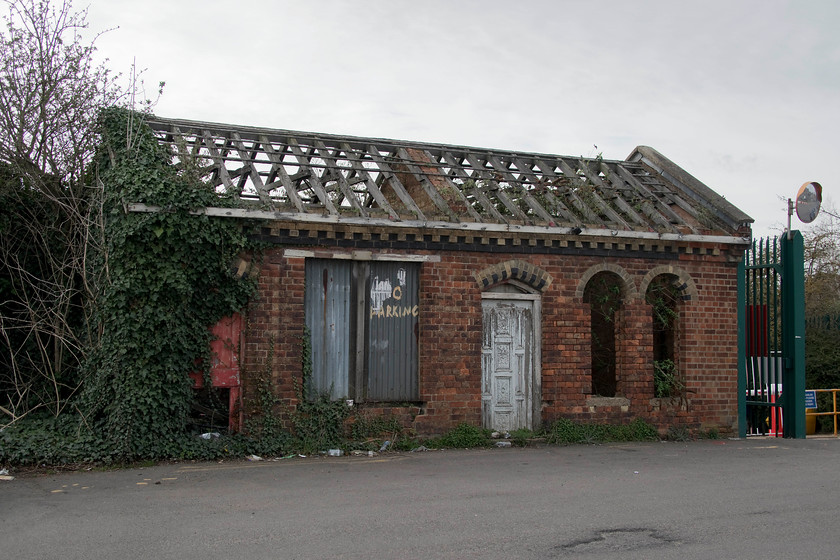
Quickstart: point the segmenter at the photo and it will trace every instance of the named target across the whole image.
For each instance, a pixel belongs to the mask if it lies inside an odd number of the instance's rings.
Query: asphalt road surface
[[[831,559],[840,557],[840,439],[799,440],[761,439],[716,441],[388,453],[373,457],[316,457],[257,462],[181,463],[129,470],[26,476],[0,482],[0,559],[138,559],[435,558],[492,559],[502,558],[741,559]]]

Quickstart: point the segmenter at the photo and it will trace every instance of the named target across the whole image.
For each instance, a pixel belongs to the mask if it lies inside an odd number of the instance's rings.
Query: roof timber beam
[[[253,163],[246,163],[247,170],[261,203],[274,209],[274,204],[270,197],[268,192],[265,188],[265,185],[258,171]],[[235,132],[232,135],[232,142],[240,156],[245,161],[250,162],[254,160],[257,150],[258,143],[256,143],[250,155],[248,153],[239,134]]]
[[[283,188],[288,198],[298,212],[304,212],[304,210],[301,199],[290,177],[283,164],[281,154],[277,152],[267,136],[263,135],[260,138],[261,145],[272,164],[270,174],[275,174],[279,177],[279,181]]]
[[[473,178],[464,170],[462,162],[457,159],[451,152],[443,152],[441,156],[446,163],[450,165],[455,175],[464,182],[463,188],[466,190],[468,183],[473,185],[469,193],[464,193],[465,195],[472,194],[486,212],[493,216],[496,221],[503,223],[508,223],[508,220],[497,210],[495,206],[484,193]],[[487,220],[479,219],[481,223]]]
[[[359,202],[358,198],[347,182],[339,167],[335,156],[329,150],[324,143],[320,141],[315,141],[315,147],[316,151],[324,161],[334,169],[337,182],[342,193],[352,208],[358,212],[364,217],[368,217],[368,212]]]
[[[507,182],[513,185],[518,185],[522,194],[522,198],[531,210],[541,218],[549,225],[555,225],[555,219],[547,212],[543,206],[536,202],[529,192],[522,180],[515,177],[507,166],[505,166],[497,156],[490,156],[486,159],[493,167],[497,171],[505,178]]]
[[[586,216],[590,224],[602,226],[609,226],[609,224],[593,212],[591,205],[583,201],[581,195],[578,194],[576,189],[573,187],[567,191],[567,195],[571,198],[573,205]],[[576,171],[562,158],[557,158],[557,165],[565,176],[569,178],[572,184],[577,183],[579,188],[585,187],[585,181],[582,181]],[[586,194],[587,199],[591,200],[601,211],[606,213],[607,205],[598,195],[593,186]],[[617,223],[623,223],[623,221],[618,221]]]
[[[623,167],[618,167],[617,169],[620,176],[636,189],[642,195],[643,201],[641,204],[641,208],[650,219],[663,219],[661,212],[666,212],[672,223],[684,224],[693,231],[697,231],[695,227],[687,223],[681,218],[666,204],[643,184],[638,178]],[[697,218],[696,212],[687,205],[689,214],[693,217]],[[677,229],[677,228],[671,225],[671,229]],[[649,203],[652,199],[653,204]],[[678,201],[678,205],[682,206]]]
[[[508,224],[483,224],[468,222],[457,223],[426,221],[393,221],[385,219],[367,218],[353,218],[282,212],[242,208],[216,207],[207,207],[189,211],[193,215],[205,215],[214,217],[262,220],[280,220],[305,224],[343,223],[361,225],[377,225],[386,227],[420,229],[433,231],[468,232],[492,233],[497,232],[521,234],[544,234],[555,231],[557,238],[569,237],[560,230],[539,226]],[[600,228],[586,228],[574,234],[574,239],[595,238],[625,239],[629,241],[649,241],[656,242],[667,241],[686,242],[719,243],[745,247],[751,242],[751,238],[726,235],[689,235],[668,233],[630,231],[618,231]],[[130,203],[125,206],[125,212],[153,213],[172,211],[161,207],[139,203]]]
[[[197,142],[190,145],[178,127],[173,127],[168,139],[174,149],[174,153],[183,164],[189,159],[195,159],[197,155],[198,149],[196,148]]]
[[[388,184],[409,211],[413,213],[421,220],[426,220],[425,216],[408,193],[394,171],[381,155],[378,148],[372,144],[366,149],[368,154],[378,166],[381,172],[382,176],[386,179]]]
[[[233,196],[234,200],[239,199],[241,193],[234,184],[225,165],[223,156],[217,146],[210,130],[202,130],[202,136],[205,147],[215,164],[219,174],[219,178],[224,186],[226,194]]]
[[[492,191],[496,197],[511,214],[524,223],[531,222],[521,209],[509,198],[493,175],[476,155],[471,153],[466,153],[465,157],[472,167],[473,173],[490,186]],[[477,185],[477,188],[482,188]]]
[[[289,138],[288,143],[289,147],[296,158],[301,167],[309,170],[311,176],[306,180],[329,214],[334,215],[338,214],[338,212],[329,196],[327,194],[317,175],[310,167],[311,160],[304,152],[298,143],[295,138]]]
[[[369,193],[375,202],[384,210],[389,214],[390,219],[395,220],[399,220],[400,216],[390,204],[387,199],[381,191],[375,181],[371,178],[369,173],[362,163],[362,157],[347,142],[340,145],[351,164],[352,169],[363,179]]]
[[[620,192],[615,190],[611,185],[606,185],[601,178],[598,173],[593,171],[589,166],[586,161],[578,160],[580,168],[586,178],[595,186],[596,190],[592,192],[592,197],[595,204],[611,221],[623,228],[633,229],[622,216],[612,208],[606,195],[613,191],[612,200],[620,199]],[[638,224],[647,225],[643,220],[639,220]]]
[[[720,195],[698,180],[654,149],[646,146],[638,146],[628,159],[632,161],[640,161],[674,187],[674,190],[691,198],[702,207],[716,216],[718,220],[737,231],[753,222],[751,218]]]
[[[440,211],[448,216],[450,221],[457,222],[458,218],[431,182],[417,164],[413,163],[414,159],[410,156],[405,148],[399,148],[396,154],[404,160],[403,164],[421,186],[426,194]]]
[[[423,154],[430,162],[434,162],[439,171],[438,178],[444,182],[446,188],[450,190],[467,211],[470,216],[477,222],[481,222],[483,221],[480,215],[469,201],[460,187],[454,183],[449,175],[440,172],[441,162],[436,159],[429,150],[424,150]]]
[[[573,212],[566,207],[550,190],[548,177],[555,177],[554,170],[541,160],[534,160],[534,164],[540,170],[544,177],[542,179],[534,173],[532,167],[520,158],[514,157],[512,161],[522,175],[529,177],[530,181],[536,188],[540,189],[540,194],[545,197],[549,205],[550,209],[558,214],[566,221],[572,224],[578,225],[579,221],[575,216]]]
[[[634,204],[642,195],[639,190],[628,184],[619,177],[614,174],[606,164],[602,164],[602,171],[615,192],[615,196],[613,201],[620,210],[625,213],[630,220],[636,224],[648,227],[648,221],[634,208]],[[631,201],[626,198],[628,192],[633,194]]]
[[[655,201],[656,208],[669,219],[670,224],[688,227],[694,231],[694,228],[688,224],[659,197],[655,195],[650,191],[646,189],[639,182],[638,187],[650,194],[652,200]],[[610,182],[617,186],[623,183],[621,176],[616,174],[609,165],[602,162],[601,169]],[[675,229],[672,225],[672,229]]]
[[[173,162],[198,172],[217,192],[268,208],[288,209],[306,219],[376,219],[403,220],[432,223],[436,220],[517,227],[521,224],[553,224],[590,229],[692,233],[702,232],[743,233],[753,220],[650,148],[639,146],[625,161],[593,159],[361,137],[341,136],[149,117],[149,121],[158,142],[169,147]]]
[[[640,191],[651,194],[649,196],[654,196],[652,192],[628,169],[624,166],[617,166],[617,171],[622,178]],[[681,197],[671,193],[669,197],[672,201],[694,218],[698,218],[698,214],[696,210]]]

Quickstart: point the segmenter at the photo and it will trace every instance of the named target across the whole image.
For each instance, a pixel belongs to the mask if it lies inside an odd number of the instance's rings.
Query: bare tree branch
[[[81,384],[80,365],[90,347],[96,344],[97,330],[89,328],[101,266],[91,266],[103,253],[102,187],[95,183],[90,169],[97,144],[97,119],[100,108],[122,103],[128,97],[105,66],[94,61],[96,35],[87,42],[82,36],[87,27],[87,10],[74,11],[71,0],[1,0],[9,8],[0,25],[0,204],[4,210],[0,215],[0,426],[11,423],[35,410],[44,409],[58,415]]]

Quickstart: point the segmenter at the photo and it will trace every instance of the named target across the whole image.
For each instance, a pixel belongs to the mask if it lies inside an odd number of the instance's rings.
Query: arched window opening
[[[622,278],[611,272],[599,272],[590,279],[584,290],[584,302],[590,304],[591,322],[591,350],[592,394],[605,397],[615,397],[617,389],[616,362],[616,343],[618,331],[619,312],[624,298]]]
[[[663,274],[654,278],[649,285],[645,296],[647,304],[651,305],[653,338],[654,388],[654,396],[658,398],[676,397],[681,396],[684,391],[684,382],[679,372],[677,351],[679,328],[679,304],[681,297],[678,285],[678,277],[670,274]]]

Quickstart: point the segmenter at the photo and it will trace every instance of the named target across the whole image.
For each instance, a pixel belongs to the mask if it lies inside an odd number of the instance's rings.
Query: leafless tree
[[[840,313],[840,219],[836,218],[837,212],[829,205],[804,234],[805,298],[806,316],[815,316]]]
[[[0,29],[0,245],[0,425],[9,424],[40,408],[58,415],[80,384],[79,370],[87,348],[96,341],[96,333],[86,332],[95,282],[91,260],[98,254],[102,239],[101,193],[91,171],[97,140],[96,117],[101,107],[119,103],[126,96],[106,67],[94,61],[96,35],[86,40],[83,35],[88,26],[86,10],[74,11],[70,0],[2,0],[8,9]]]

